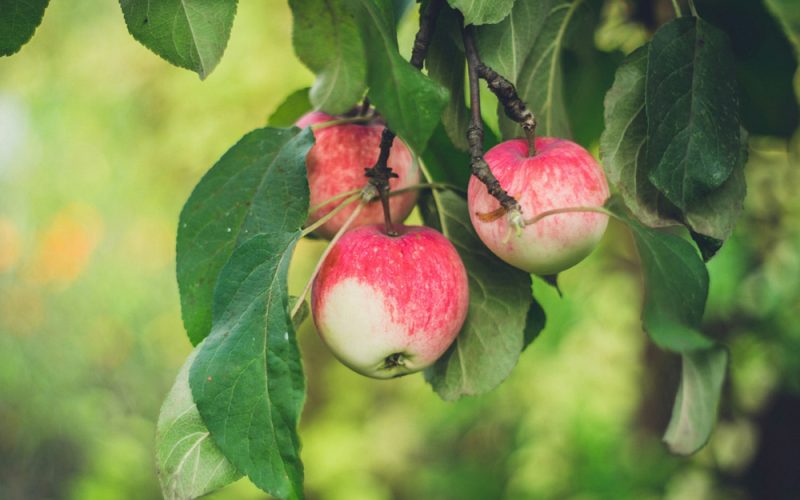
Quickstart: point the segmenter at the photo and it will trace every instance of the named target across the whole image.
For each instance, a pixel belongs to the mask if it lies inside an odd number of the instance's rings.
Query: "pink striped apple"
[[[356,372],[375,378],[392,378],[421,370],[433,364],[447,349],[457,336],[466,317],[469,299],[467,273],[455,248],[442,234],[428,227],[395,225],[398,236],[388,236],[381,225],[368,225],[346,232],[330,251],[313,283],[311,305],[313,318],[322,339],[338,359]]]
[[[381,123],[360,124],[350,123],[314,129],[315,142],[306,158],[310,191],[310,206],[313,207],[341,193],[364,187],[367,182],[363,169],[373,166],[378,157],[381,134],[384,127]],[[417,184],[420,178],[419,168],[410,151],[400,139],[396,137],[387,163],[399,177],[390,180],[390,189],[395,190]],[[390,204],[393,221],[403,222],[415,206],[417,193],[413,191],[391,197]],[[329,239],[335,235],[355,208],[354,203],[338,213],[315,231],[317,235]],[[350,227],[379,223],[383,221],[382,207],[378,201],[366,205]],[[299,119],[296,125],[301,128],[337,119],[322,112],[310,112]],[[323,207],[310,214],[307,225],[315,222],[331,211],[344,200],[339,200]]]
[[[542,212],[573,207],[601,207],[609,196],[607,181],[599,164],[584,148],[568,140],[538,136],[535,143],[536,155],[528,157],[528,143],[524,140],[510,140],[497,145],[486,153],[485,160],[502,187],[519,202],[525,219],[530,220]],[[487,214],[499,209],[499,204],[478,179],[473,176],[468,185],[468,202],[471,221],[479,237],[490,250],[507,263],[525,271],[544,276],[556,274],[578,263],[592,251],[604,233],[608,220],[606,215],[594,212],[574,212],[548,216],[533,224],[527,225],[518,236],[505,216],[493,221],[481,220],[480,214]]]

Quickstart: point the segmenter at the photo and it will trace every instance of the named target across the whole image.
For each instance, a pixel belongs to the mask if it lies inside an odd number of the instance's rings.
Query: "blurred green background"
[[[147,499],[160,497],[153,456],[155,425],[161,402],[191,347],[182,329],[174,270],[174,239],[179,209],[204,171],[244,133],[261,125],[286,95],[311,83],[313,77],[292,55],[291,20],[285,1],[242,1],[225,58],[206,82],[157,58],[128,35],[117,3],[84,1],[52,2],[32,42],[17,55],[0,60],[0,499]],[[418,375],[386,382],[361,378],[333,360],[307,321],[300,332],[310,392],[301,427],[309,498],[323,499],[478,499],[511,498],[633,499],[800,498],[800,326],[800,144],[787,138],[753,137],[747,173],[749,188],[745,214],[734,236],[711,263],[712,289],[707,315],[707,331],[730,345],[733,359],[718,426],[708,447],[691,459],[671,457],[660,442],[677,386],[679,360],[652,347],[640,330],[641,278],[628,234],[613,222],[600,250],[561,277],[564,299],[538,280],[534,288],[548,315],[548,326],[503,385],[485,397],[442,403]],[[616,24],[612,14],[597,42],[608,49],[627,48],[641,36],[642,29]],[[300,289],[324,245],[304,240],[293,263],[291,288]],[[265,498],[245,480],[213,495],[216,499]],[[596,140],[598,106],[594,101],[579,132],[585,141]],[[401,25],[401,47],[409,48],[414,26],[413,14]],[[770,80],[747,84],[769,93]],[[593,92],[574,91],[588,100]]]

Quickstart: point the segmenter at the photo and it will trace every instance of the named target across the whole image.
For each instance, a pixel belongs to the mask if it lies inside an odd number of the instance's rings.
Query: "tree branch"
[[[507,212],[521,214],[521,209],[517,201],[504,190],[490,169],[483,156],[484,135],[480,104],[478,67],[481,63],[476,49],[472,32],[470,27],[463,27],[462,32],[468,66],[471,118],[471,122],[467,132],[467,136],[471,160],[471,171],[487,188],[489,194],[496,198],[502,207],[502,211],[497,216]]]
[[[386,233],[390,235],[396,235],[392,228],[392,223],[388,196],[390,179],[397,176],[388,165],[388,159],[395,135],[389,128],[385,127],[382,133],[380,145],[380,151],[378,159],[372,167],[365,169],[365,176],[369,178],[370,184],[375,188],[382,203]],[[423,65],[435,26],[436,19],[441,8],[443,0],[431,0],[426,10],[420,17],[420,27],[415,37],[410,64],[421,71]]]
[[[535,133],[537,122],[533,113],[526,106],[519,96],[514,86],[511,82],[488,66],[479,61],[476,68],[478,75],[487,82],[489,89],[493,92],[504,107],[505,112],[508,117],[522,126],[528,140],[529,156],[535,156]]]

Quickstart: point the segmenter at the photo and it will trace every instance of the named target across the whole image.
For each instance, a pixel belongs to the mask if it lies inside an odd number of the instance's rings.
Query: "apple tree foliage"
[[[682,357],[682,376],[664,440],[672,452],[689,455],[704,446],[712,431],[729,359],[728,350],[701,331],[710,280],[705,265],[731,234],[744,202],[748,131],[775,132],[758,118],[758,104],[765,102],[741,76],[755,71],[740,64],[730,38],[738,35],[725,24],[724,4],[714,0],[674,1],[675,17],[653,27],[646,41],[623,58],[596,50],[592,37],[602,20],[603,0],[448,0],[441,8],[422,73],[400,55],[396,29],[397,19],[415,6],[410,0],[288,0],[294,17],[292,37],[296,55],[317,77],[311,89],[287,89],[287,100],[271,115],[268,126],[251,131],[227,151],[199,182],[181,212],[177,236],[177,273],[184,325],[194,348],[166,399],[158,422],[157,463],[165,498],[195,498],[244,476],[265,491],[279,498],[303,498],[303,465],[297,428],[305,397],[305,380],[295,332],[307,309],[291,318],[287,281],[288,266],[310,207],[304,158],[314,142],[312,131],[291,126],[296,119],[311,108],[342,115],[368,97],[391,129],[421,157],[427,179],[465,187],[470,175],[465,134],[470,116],[465,97],[465,65],[461,26],[472,23],[482,61],[512,81],[524,103],[537,115],[539,134],[599,141],[599,155],[615,194],[606,205],[609,213],[629,227],[641,261],[645,288],[641,327],[658,347]],[[436,393],[447,401],[482,394],[500,385],[545,325],[545,313],[531,294],[531,276],[503,263],[483,246],[471,227],[464,198],[458,191],[432,190],[419,197],[423,220],[453,241],[469,272],[470,315],[454,345],[424,376]],[[220,61],[232,29],[237,0],[119,0],[130,35],[163,59],[206,78]],[[32,37],[45,12],[48,0],[0,0],[0,55],[13,55]],[[765,0],[765,5],[800,58],[800,1]],[[486,130],[486,147],[522,132],[497,106],[501,139]],[[774,80],[777,89],[791,88],[791,75]],[[800,92],[800,76],[795,77],[794,90]],[[612,62],[610,71],[597,62]]]

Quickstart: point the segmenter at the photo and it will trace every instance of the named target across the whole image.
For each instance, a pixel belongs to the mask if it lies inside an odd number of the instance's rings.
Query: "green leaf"
[[[293,17],[292,41],[298,58],[318,76],[311,89],[310,100],[314,107],[333,115],[345,113],[362,98],[366,87],[366,79],[367,71],[365,53],[355,15],[344,0],[290,0]]]
[[[734,60],[727,35],[699,18],[683,17],[662,26],[650,42],[645,98],[649,133],[647,159],[650,181],[675,205],[684,210],[694,202],[721,185],[728,179],[740,158],[740,129]]]
[[[177,239],[177,275],[180,292],[183,319],[189,338],[195,345],[207,335],[211,327],[212,294],[219,272],[239,243],[259,233],[297,230],[306,221],[309,195],[306,174],[305,157],[313,143],[311,130],[264,128],[249,132],[221,158],[200,181],[186,203],[181,213]]]
[[[546,325],[546,315],[544,310],[540,304],[534,299],[531,302],[527,313],[524,334],[524,345],[523,349],[526,349],[540,334]]]
[[[708,440],[716,419],[716,410],[719,399],[727,361],[727,351],[699,332],[708,292],[708,274],[705,266],[690,242],[674,235],[643,226],[623,211],[616,200],[611,200],[607,206],[631,228],[642,263],[645,289],[645,302],[642,315],[643,325],[650,337],[659,347],[682,354],[683,364],[682,377],[669,425],[664,438],[673,453],[690,454],[700,449]]]
[[[466,189],[470,176],[470,158],[467,153],[455,147],[445,130],[441,122],[435,130],[422,157],[423,162],[431,176],[430,180],[440,182],[447,182],[462,186]]]
[[[794,46],[798,57],[798,61],[800,61],[800,4],[795,0],[764,0],[768,8],[781,24],[787,37]]]
[[[450,98],[441,118],[445,130],[453,145],[464,151],[468,151],[468,143],[465,135],[470,121],[469,113],[465,101],[465,61],[463,49],[456,44],[451,34],[460,30],[457,21],[456,12],[444,6],[439,15],[432,41],[427,54],[426,63],[429,76],[448,90]]]
[[[617,70],[614,83],[605,98],[605,121],[606,127],[600,139],[600,152],[609,182],[617,189],[626,205],[640,221],[649,226],[660,226],[675,225],[679,216],[678,212],[649,181],[646,161],[647,143],[647,119],[645,105],[645,90],[649,44],[645,44],[629,55]]]
[[[464,396],[482,394],[498,386],[510,373],[516,364],[524,345],[528,315],[531,305],[531,280],[529,275],[500,261],[479,240],[470,223],[466,201],[450,191],[434,191],[420,204],[427,224],[440,230],[455,246],[465,265],[469,278],[470,300],[467,320],[453,345],[424,375],[440,397],[446,400],[454,400]]]
[[[31,39],[36,29],[41,22],[49,0],[0,0],[0,56],[9,56],[19,51],[21,47]]]
[[[656,344],[663,348],[676,352],[708,348],[714,343],[696,330],[700,326],[708,293],[708,273],[702,260],[690,242],[676,235],[645,227],[632,220],[628,220],[643,266],[645,289],[645,300],[642,318],[645,329]]]
[[[522,69],[538,35],[541,31],[546,19],[547,7],[546,2],[530,0],[517,0],[508,16],[499,23],[490,25],[480,26],[475,30],[476,42],[482,61],[512,82],[517,82]]]
[[[473,24],[474,25],[493,24],[501,21],[508,16],[511,11],[514,4],[514,0],[447,0],[451,7],[457,9],[463,13],[465,25]]]
[[[663,439],[673,453],[688,455],[697,451],[707,443],[717,417],[717,411],[728,360],[728,351],[720,346],[714,348],[686,353],[682,357],[682,376],[670,422]]]
[[[535,37],[515,83],[519,95],[536,116],[538,124],[537,132],[547,136],[570,137],[571,131],[564,99],[563,70],[561,60],[562,51],[570,42],[575,33],[570,29],[573,24],[578,24],[583,16],[590,15],[594,0],[520,0],[516,3],[531,2],[529,11],[533,17],[543,19],[530,24],[531,28],[522,28],[535,30]],[[500,128],[504,138],[511,138],[521,135],[521,127],[500,113]]]
[[[385,0],[354,0],[352,6],[357,14],[366,51],[368,67],[367,79],[369,87],[369,97],[386,120],[388,126],[408,144],[413,151],[418,152],[424,151],[427,143],[438,123],[443,110],[448,102],[447,90],[420,72],[401,57],[398,51],[397,39],[392,3]]]
[[[747,159],[747,132],[741,128],[739,159],[730,176],[721,186],[690,204],[685,213],[685,221],[692,231],[705,237],[720,241],[724,241],[732,234],[739,216],[743,209],[746,192],[746,183],[744,169]],[[710,247],[705,246],[700,249],[707,251]]]
[[[210,433],[204,424],[193,400],[189,384],[189,369],[203,345],[202,341],[191,353],[180,370],[173,385],[162,406],[157,425],[156,444],[156,463],[163,496],[168,500],[180,500],[199,497],[233,482],[243,476],[230,463],[210,438]]]
[[[289,95],[275,110],[268,118],[268,124],[272,127],[290,127],[294,125],[296,121],[312,108],[309,98],[309,88],[305,88],[296,91]]]
[[[207,77],[220,61],[228,41],[237,5],[236,0],[161,0],[157,1],[145,0],[119,0],[129,32],[132,36],[146,47],[170,63],[196,72],[203,79]]]
[[[215,442],[231,463],[248,476],[254,484],[274,496],[281,498],[303,498],[303,468],[299,455],[300,445],[297,428],[305,396],[305,384],[300,355],[293,326],[288,314],[288,294],[287,275],[292,252],[301,231],[260,234],[239,245],[222,271],[214,295],[214,326],[190,370],[190,383],[197,406]]]
[[[310,308],[309,303],[305,300],[303,300],[302,304],[295,315],[291,318],[293,326],[295,330],[299,329],[300,325],[307,319],[310,314]],[[292,311],[300,297],[290,296],[287,310]]]
[[[648,126],[645,105],[645,88],[649,46],[645,45],[630,54],[618,69],[614,84],[607,94],[605,100],[605,116],[606,128],[601,137],[600,149],[609,182],[616,187],[626,205],[642,223],[652,227],[675,225],[682,221],[704,241],[718,240],[723,241],[730,236],[741,211],[746,190],[743,170],[746,159],[747,134],[742,129],[740,143],[739,159],[730,177],[719,187],[693,202],[683,212],[674,206],[651,183],[649,177],[650,170],[646,160],[648,144],[647,139]],[[704,255],[710,255],[711,246],[703,245]]]

